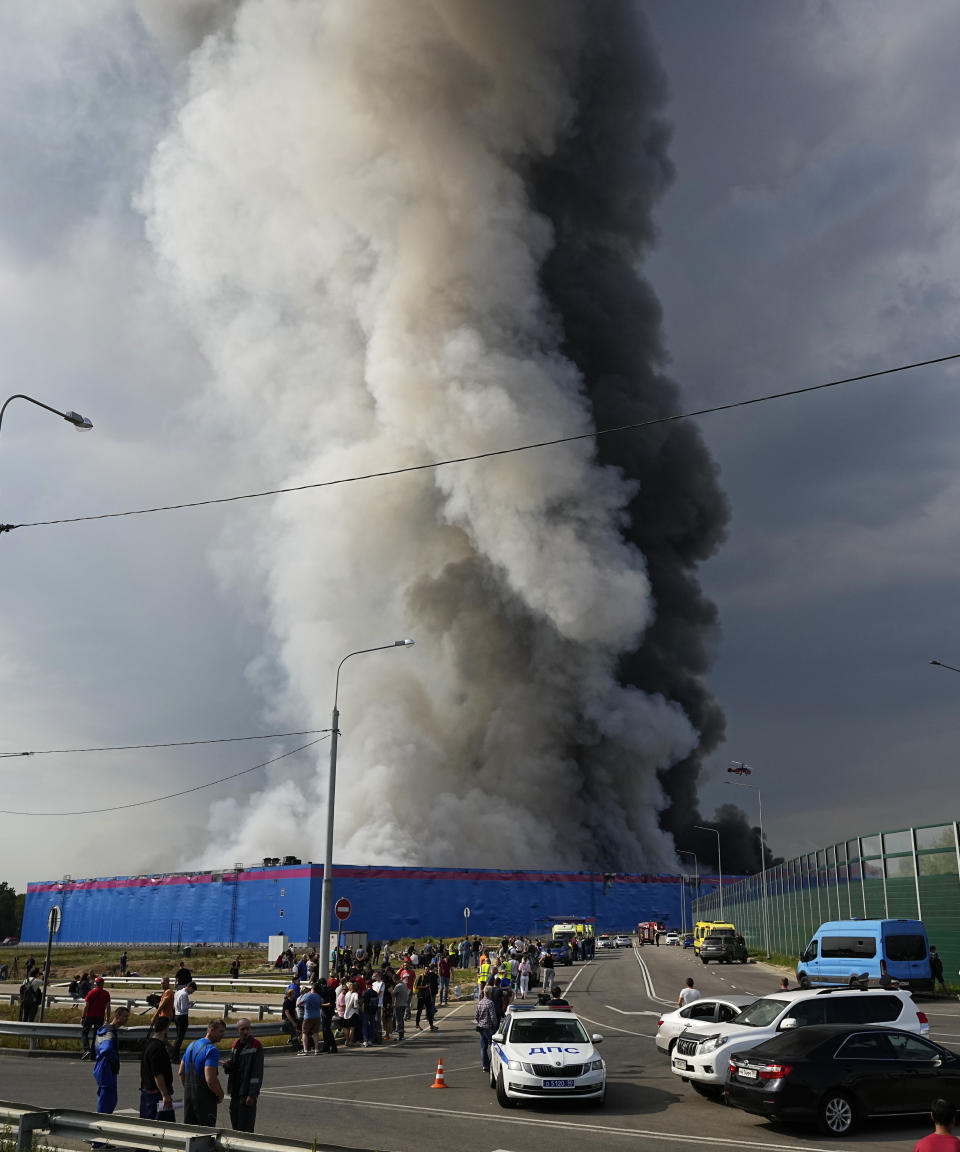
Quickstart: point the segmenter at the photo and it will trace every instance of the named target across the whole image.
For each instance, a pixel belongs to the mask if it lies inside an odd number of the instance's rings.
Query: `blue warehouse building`
[[[553,919],[593,919],[597,932],[634,931],[638,922],[661,919],[674,929],[690,922],[690,897],[697,894],[677,875],[618,874],[614,876],[580,872],[334,866],[334,899],[349,898],[353,909],[345,930],[366,933],[370,939],[391,940],[409,937],[456,937],[464,931],[464,909],[470,908],[469,930],[484,936],[517,933],[543,934]],[[309,863],[280,866],[273,864],[208,871],[29,883],[21,935],[23,942],[46,941],[49,908],[59,904],[63,914],[58,943],[266,943],[269,936],[284,933],[296,943],[321,941],[322,867]],[[715,878],[700,876],[700,895],[707,895],[718,885]]]

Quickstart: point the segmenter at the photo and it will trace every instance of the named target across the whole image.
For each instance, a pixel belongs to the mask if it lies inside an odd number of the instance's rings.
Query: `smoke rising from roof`
[[[420,0],[326,4],[273,0],[221,7],[222,25],[194,50],[176,123],[157,149],[142,202],[152,243],[213,370],[197,416],[231,439],[225,464],[233,476],[293,484],[474,452],[677,411],[678,390],[662,373],[658,302],[635,268],[653,234],[651,208],[670,180],[662,74],[635,8],[573,0]],[[350,862],[673,869],[673,833],[695,821],[698,758],[720,739],[723,718],[702,684],[715,620],[693,570],[721,541],[728,512],[711,462],[693,426],[679,425],[279,500],[250,540],[224,539],[217,560],[233,590],[265,613],[277,647],[267,706],[316,728],[328,720],[336,664],[345,653],[412,634],[417,648],[358,657],[343,670],[336,858]],[[326,771],[323,756],[294,777],[276,779],[251,799],[218,804],[211,815],[211,857],[252,859],[283,844],[319,859]]]

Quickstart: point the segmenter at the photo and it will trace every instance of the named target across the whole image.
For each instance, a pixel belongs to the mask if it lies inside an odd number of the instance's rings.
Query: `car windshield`
[[[732,1020],[733,1024],[755,1027],[761,1027],[768,1026],[778,1017],[785,1007],[789,1007],[789,1002],[777,998],[768,997],[758,999],[749,1005]]]
[[[557,1019],[540,1017],[535,1019],[525,1018],[513,1020],[509,1036],[509,1043],[514,1044],[546,1045],[551,1044],[583,1044],[591,1042],[579,1020],[557,1015]]]

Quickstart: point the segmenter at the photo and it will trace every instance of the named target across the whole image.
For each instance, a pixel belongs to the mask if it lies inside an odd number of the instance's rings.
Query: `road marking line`
[[[633,1011],[621,1010],[611,1005],[603,1005],[608,1009],[618,1014],[624,1015],[655,1016],[659,1016],[661,1013],[650,1010],[643,1010]]]
[[[657,996],[655,990],[649,971],[642,957],[640,950],[638,946],[634,946],[633,951],[642,975],[647,994],[650,999],[665,1005],[672,1005],[673,1002],[662,997]]]
[[[672,1132],[550,1120],[541,1117],[521,1118],[483,1112],[479,1113],[439,1107],[432,1107],[287,1092],[275,1089],[266,1089],[262,1094],[292,1098],[298,1098],[368,1108],[394,1110],[423,1114],[499,1123],[510,1125],[560,1129],[573,1132],[588,1132],[606,1135],[616,1135],[646,1139],[653,1138],[666,1142],[703,1145],[704,1137],[702,1133],[686,1135]],[[710,1135],[710,1145],[716,1147],[774,1150],[772,1152],[839,1152],[820,1144],[811,1146],[794,1143],[776,1143],[767,1141],[726,1138]]]
[[[652,1039],[656,1039],[655,1035],[640,1033],[636,1032],[614,1025],[597,1021],[593,1019],[589,1018],[578,1012],[577,1014],[581,1020],[583,1020],[607,1031],[612,1030],[638,1037]]]

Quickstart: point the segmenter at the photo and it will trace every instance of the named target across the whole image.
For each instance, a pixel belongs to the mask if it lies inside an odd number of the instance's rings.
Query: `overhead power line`
[[[636,430],[801,395],[960,359],[960,353],[948,355],[803,387],[622,425],[463,456],[316,482],[249,493],[114,512],[14,524],[0,524],[0,534],[19,528],[32,528],[121,518],[231,503],[342,485],[435,469]]]
[[[236,779],[259,770],[302,751],[321,742],[330,737],[322,736],[312,741],[251,767],[196,786],[144,800],[92,809],[42,812],[0,809],[0,815],[14,815],[24,817],[58,817],[101,814],[131,809],[158,803],[208,789],[222,783]]]
[[[45,755],[153,749],[217,744],[231,742],[239,742],[282,738],[327,733],[328,729],[272,733],[259,735],[227,737],[160,743],[146,743],[115,746],[99,746],[8,752],[0,753],[0,758],[27,757]]]

